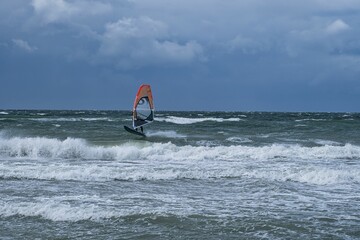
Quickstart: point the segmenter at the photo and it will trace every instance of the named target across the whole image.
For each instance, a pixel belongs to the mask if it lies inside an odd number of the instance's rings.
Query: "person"
[[[133,115],[133,119],[136,120],[137,120],[137,116],[135,108],[132,112]],[[144,127],[140,126],[141,133],[143,133],[143,128]],[[138,133],[138,127],[134,129],[137,131]]]

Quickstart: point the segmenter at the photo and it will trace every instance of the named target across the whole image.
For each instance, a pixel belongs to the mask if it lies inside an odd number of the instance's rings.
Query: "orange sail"
[[[144,84],[139,87],[139,88],[135,98],[133,109],[133,128],[135,129],[147,124],[153,122],[154,118],[154,107],[152,94],[150,85]]]

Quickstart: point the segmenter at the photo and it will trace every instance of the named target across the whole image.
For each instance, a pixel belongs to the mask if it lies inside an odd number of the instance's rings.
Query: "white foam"
[[[130,143],[109,147],[89,145],[85,140],[70,138],[63,140],[44,138],[7,138],[0,137],[0,178],[15,178],[71,180],[82,181],[111,181],[115,179],[124,180],[166,180],[187,178],[192,179],[202,179],[232,177],[239,178],[246,177],[285,181],[289,180],[317,184],[352,183],[360,183],[360,170],[358,161],[360,160],[360,147],[349,144],[342,146],[327,145],[314,147],[307,147],[291,144],[286,145],[252,146],[188,146],[177,146],[171,143]],[[353,161],[354,165],[345,165],[345,161]]]
[[[113,159],[117,160],[136,159],[145,159],[178,160],[191,159],[195,160],[210,159],[271,159],[275,158],[294,159],[360,159],[360,147],[355,145],[349,144],[342,146],[336,146],[328,145],[316,147],[305,147],[298,145],[285,145],[275,144],[261,147],[249,146],[221,146],[213,147],[191,146],[177,146],[171,143],[151,143],[147,142],[142,145],[128,144],[124,144],[110,147],[89,145],[85,140],[81,139],[68,138],[64,140],[40,137],[22,137],[5,138],[0,136],[0,156],[15,158],[29,158],[33,159],[42,158],[67,159]],[[177,134],[170,132],[170,134]],[[165,132],[165,135],[169,133]]]
[[[96,118],[32,118],[29,120],[44,122],[55,122],[53,121],[60,122],[69,122],[86,121],[107,121],[111,122],[115,120],[105,117],[98,117]]]
[[[305,119],[300,119],[294,121],[296,122],[311,121],[328,121],[328,119],[312,119],[309,118]]]
[[[180,124],[191,124],[203,122],[207,121],[222,122],[235,122],[242,121],[242,119],[238,118],[217,118],[213,117],[203,118],[189,118],[181,117],[169,116],[165,118],[155,118],[156,121],[169,122],[169,123]]]
[[[226,139],[227,141],[237,143],[248,143],[253,142],[251,139],[243,137],[230,137]]]
[[[84,220],[98,221],[99,220],[130,215],[134,213],[134,209],[129,210],[125,209],[120,210],[107,206],[105,207],[100,205],[106,203],[104,199],[91,200],[94,197],[88,196],[84,199],[80,196],[71,199],[47,198],[37,199],[33,202],[10,202],[2,203],[0,207],[0,216],[7,217],[18,215],[30,217],[42,217],[42,218],[54,221],[69,221],[74,222]]]
[[[319,166],[303,163],[298,165],[273,162],[254,161],[254,160],[241,162],[224,160],[220,161],[189,161],[185,160],[181,162],[167,161],[148,161],[133,163],[129,162],[123,163],[90,163],[78,164],[62,163],[50,164],[38,162],[28,163],[0,164],[0,177],[4,179],[18,178],[23,179],[53,180],[89,181],[111,181],[115,180],[132,181],[140,181],[145,180],[152,181],[165,180],[188,179],[198,180],[205,179],[236,178],[263,179],[273,181],[293,181],[311,184],[321,185],[336,184],[360,184],[360,171],[359,167],[349,166],[342,165],[338,167]]]
[[[122,198],[120,203],[117,195],[116,199],[113,199],[109,196],[102,197],[94,195],[63,196],[49,197],[39,197],[35,198],[30,202],[20,198],[15,200],[9,201],[0,200],[0,217],[9,217],[19,215],[29,217],[39,217],[53,221],[65,221],[74,222],[86,220],[95,221],[100,221],[104,219],[121,218],[131,216],[137,216],[139,217],[149,215],[165,216],[169,215],[186,215],[193,214],[198,210],[181,207],[180,210],[176,205],[172,204],[179,200],[179,197],[173,198],[170,195],[165,198],[158,198],[166,205],[148,205],[146,201],[137,202],[137,204],[134,204],[133,199],[135,197],[137,200],[143,196],[136,195],[134,196],[129,194],[126,198]],[[157,195],[150,196],[156,200]],[[125,206],[120,205],[125,203]]]
[[[2,112],[1,110],[0,115],[8,115],[10,113],[3,111]]]
[[[355,183],[360,183],[360,173],[359,169],[353,169],[349,167],[341,169],[334,169],[315,167],[317,168],[308,168],[303,170],[299,173],[292,174],[292,180],[306,183],[322,185],[334,184],[354,182]]]
[[[334,141],[329,140],[317,139],[312,140],[314,141],[314,143],[321,145],[330,145],[337,146],[341,145],[341,143]]]
[[[356,184],[360,183],[360,169],[354,169],[350,167],[343,167],[338,169],[334,169],[325,167],[288,167],[284,168],[284,167],[277,166],[277,169],[273,168],[266,171],[255,170],[244,173],[245,176],[256,178],[267,179],[278,181],[293,181],[317,185],[345,184],[349,184],[351,183]]]
[[[148,136],[155,136],[169,138],[186,138],[187,136],[183,134],[180,134],[175,131],[149,131],[145,134]]]
[[[196,144],[199,146],[213,147],[221,145],[220,144],[220,143],[216,141],[204,140],[198,140],[200,141],[196,141]]]

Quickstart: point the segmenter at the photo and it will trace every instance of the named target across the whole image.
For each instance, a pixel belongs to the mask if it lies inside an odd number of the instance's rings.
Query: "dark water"
[[[282,113],[236,112],[156,112],[156,121],[145,129],[148,138],[144,140],[131,135],[123,130],[123,125],[131,125],[130,113],[118,111],[28,111],[0,110],[0,239],[210,239],[360,239],[360,113]]]

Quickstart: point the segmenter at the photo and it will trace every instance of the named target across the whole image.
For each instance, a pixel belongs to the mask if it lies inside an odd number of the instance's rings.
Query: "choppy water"
[[[145,140],[133,136],[123,130],[123,125],[131,125],[130,112],[108,111],[26,111],[0,110],[0,239],[67,239],[215,239],[360,239],[360,114],[350,113],[288,113],[234,112],[156,112],[156,122],[144,129],[149,137]]]

